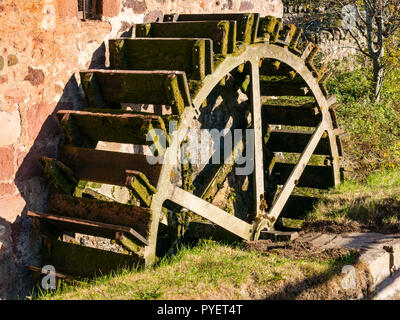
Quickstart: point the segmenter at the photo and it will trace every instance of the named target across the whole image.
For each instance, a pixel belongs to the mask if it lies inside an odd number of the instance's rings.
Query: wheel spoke
[[[251,84],[252,88],[251,93],[252,117],[253,121],[254,139],[254,187],[256,210],[256,216],[261,217],[264,212],[264,180],[263,149],[262,126],[260,91],[259,64],[258,60],[253,62],[251,66]]]

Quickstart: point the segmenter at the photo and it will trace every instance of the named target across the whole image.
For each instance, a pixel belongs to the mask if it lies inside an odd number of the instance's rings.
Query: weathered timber
[[[272,16],[261,17],[260,19],[258,31],[258,37],[266,39],[272,42],[273,44],[278,39],[279,33],[281,27],[281,23],[280,19]]]
[[[217,225],[213,224],[214,223],[195,221],[191,221],[185,233],[185,237],[188,236],[192,238],[199,239],[211,239],[215,241],[234,242],[240,240],[240,238],[234,234]]]
[[[262,61],[262,63],[260,69],[260,75],[265,76],[278,76],[287,77],[291,79],[292,79],[296,76],[296,72],[291,67],[286,64],[280,62],[280,61],[269,59],[265,59],[260,61]]]
[[[126,172],[127,176],[126,185],[129,189],[131,189],[134,194],[145,206],[150,207],[151,203],[152,196],[158,191],[154,186],[152,186],[144,174],[138,171],[132,170],[127,170]]]
[[[59,241],[52,241],[48,239],[43,239],[42,260],[42,265],[52,265],[61,273],[73,276],[86,277],[90,278],[96,276],[100,276],[125,267],[133,267],[144,264],[143,258],[133,253],[129,255],[116,253],[108,251],[97,249]]]
[[[192,105],[185,73],[181,71],[144,71],[122,70],[87,70],[80,73],[84,89],[88,96],[95,91],[104,98],[101,100],[89,100],[89,106],[94,108],[99,107],[115,106],[116,104],[127,103],[167,105],[172,107],[173,113],[179,115],[183,112],[185,107]],[[91,86],[91,85],[93,77],[96,77],[97,88]]]
[[[262,77],[260,83],[261,96],[313,96],[313,93],[304,81],[298,78],[292,79],[288,78],[284,79],[279,79],[279,77],[275,78],[271,77],[269,80],[267,77]]]
[[[211,177],[212,179],[204,189],[202,193],[201,198],[205,200],[210,202],[212,201],[226,179],[229,173],[232,172],[233,166],[232,164],[224,164],[220,166],[215,165],[215,169],[213,168],[217,172],[212,176]]]
[[[60,280],[68,282],[79,282],[80,280],[80,278],[75,276],[75,277],[57,272],[54,273],[49,270],[46,270],[40,267],[30,266],[28,266],[28,270],[29,270],[33,272],[38,276],[36,280],[40,280],[40,276],[49,275],[54,275],[56,278],[56,280]]]
[[[227,160],[223,165],[212,165],[211,169],[206,176],[201,177],[202,183],[196,190],[195,194],[200,195],[202,199],[206,200],[211,202],[219,190],[229,174],[231,173],[239,155],[243,153],[244,146],[242,142],[239,142],[234,148],[230,156]]]
[[[296,187],[321,187],[332,180],[323,178],[328,173],[323,169],[307,165],[316,148],[323,151],[337,184],[336,174],[339,161],[336,143],[338,132],[336,121],[329,117],[327,96],[324,87],[325,71],[316,73],[312,66],[315,51],[313,46],[306,47],[301,58],[298,41],[300,33],[294,26],[283,26],[281,19],[267,17],[263,19],[261,28],[257,27],[258,15],[243,14],[235,16],[185,16],[174,15],[169,19],[176,22],[137,25],[136,34],[146,39],[116,39],[111,41],[111,68],[121,70],[91,70],[82,73],[82,83],[88,97],[91,112],[100,114],[89,129],[94,132],[83,132],[75,114],[64,113],[62,120],[70,144],[60,150],[60,160],[73,170],[77,179],[128,187],[133,200],[140,200],[140,207],[127,206],[134,209],[115,207],[114,203],[81,198],[67,199],[61,194],[56,202],[61,209],[49,213],[57,218],[58,227],[63,228],[58,217],[86,228],[92,223],[100,229],[100,224],[121,225],[121,211],[125,221],[146,212],[128,212],[147,208],[149,216],[147,220],[149,245],[140,248],[122,228],[114,234],[115,240],[130,251],[142,253],[148,266],[155,261],[156,246],[160,248],[171,243],[164,232],[159,232],[159,222],[165,220],[163,209],[168,201],[212,222],[205,227],[194,228],[200,236],[211,234],[216,227],[223,241],[231,236],[249,240],[257,237],[266,228],[270,229],[292,201]],[[125,137],[131,129],[142,138],[121,143],[144,143],[145,127],[120,128],[120,122],[112,123],[115,119],[125,117],[123,107],[136,109],[136,104],[172,105],[173,114],[181,119],[176,144],[168,144],[168,149],[160,155],[175,156],[187,129],[191,126],[192,120],[201,116],[201,106],[219,82],[222,86],[231,74],[236,78],[252,104],[251,112],[252,126],[255,130],[255,171],[251,182],[254,188],[253,199],[258,211],[258,217],[250,224],[229,214],[200,198],[205,194],[214,194],[217,188],[213,188],[226,178],[226,167],[218,172],[208,166],[199,174],[194,174],[189,166],[181,189],[173,185],[170,166],[151,166],[146,156],[94,150],[93,141],[114,140],[113,129]],[[291,110],[289,104],[268,101],[268,106],[261,107],[260,96],[262,92],[267,96],[309,96],[313,99],[294,99],[302,104],[312,100],[311,107],[303,105]],[[291,152],[302,153],[297,165],[274,163],[274,152]],[[273,125],[318,127],[316,131],[269,130],[264,146],[262,138]],[[137,113],[128,118],[150,119],[153,115]],[[268,167],[271,181],[264,181],[264,167]],[[203,179],[205,189],[197,188],[197,177]],[[266,72],[260,76],[266,68],[260,60],[271,62]],[[323,93],[311,83],[315,80],[321,86]],[[107,131],[101,138],[95,129]],[[256,31],[260,30],[263,39],[256,39]],[[280,189],[278,183],[285,185],[280,194],[276,194]],[[102,221],[104,216],[118,222]],[[129,227],[138,230],[140,223]],[[111,230],[107,237],[112,237],[115,230]],[[45,224],[53,219],[42,219]],[[300,201],[294,209],[300,209]],[[269,206],[265,207],[266,195]],[[113,107],[115,112],[106,112]],[[70,216],[61,212],[68,211]],[[250,38],[250,29],[254,34]],[[312,175],[318,176],[314,181]]]
[[[314,60],[316,56],[320,49],[320,47],[315,45],[309,54],[306,58],[306,64],[310,71],[313,73],[314,77],[319,78],[319,71],[314,64]]]
[[[224,57],[228,53],[230,28],[236,25],[236,21],[200,21],[198,22],[152,23],[150,24],[140,24],[136,26],[136,37],[141,38],[141,37],[164,38],[207,38],[212,39],[214,52],[218,54],[222,54]]]
[[[313,132],[307,131],[285,130],[270,130],[269,134],[266,135],[265,139],[266,147],[270,150],[275,152],[302,153],[305,149],[313,134]],[[328,137],[323,137],[318,144],[315,150],[314,154],[321,155],[330,155],[331,153],[329,141]]]
[[[262,105],[262,111],[263,123],[267,124],[280,125],[301,126],[312,127],[316,127],[322,120],[322,115],[319,111],[317,105],[308,105],[304,107],[283,106],[275,105]]]
[[[48,222],[43,220],[36,217],[32,217],[32,222],[34,227],[36,231],[40,233],[42,237],[47,237],[56,240],[62,237],[63,235],[62,230],[61,230],[57,228],[53,225]]]
[[[169,70],[173,71],[177,70],[185,72],[188,79],[197,80],[203,80],[205,76],[213,72],[213,60],[212,43],[211,39],[179,39],[143,38],[129,39],[125,38],[109,40],[110,54],[110,65],[111,69],[133,70]]]
[[[156,115],[162,119],[165,125],[171,121],[174,121],[178,123],[178,127],[180,122],[181,117],[179,115],[169,114],[162,114],[156,113],[158,114],[141,111],[137,111],[128,109],[124,109],[120,108],[121,109],[111,108],[85,108],[84,111],[94,113],[103,113],[115,115],[133,115],[137,116],[138,115],[147,116],[152,115]]]
[[[230,232],[244,239],[249,240],[251,236],[251,232],[252,226],[244,221],[238,218],[231,215],[226,212],[202,199],[197,197],[192,194],[177,187],[174,187],[170,200],[175,203],[199,215],[220,226]]]
[[[70,114],[66,113],[59,117],[59,119],[60,123],[64,130],[65,135],[66,135],[68,143],[73,144],[77,146],[89,148],[95,148],[97,141],[95,141],[89,137],[83,134],[82,133],[79,128],[76,121]]]
[[[67,217],[60,216],[52,214],[37,213],[28,211],[28,216],[44,220],[53,225],[60,230],[64,231],[90,235],[95,236],[111,239],[114,239],[116,232],[124,232],[131,235],[133,237],[143,245],[148,245],[148,241],[138,233],[134,229],[130,227],[104,223],[82,219]]]
[[[298,232],[286,232],[270,230],[271,231],[263,230],[260,234],[259,240],[269,240],[286,242],[288,241],[292,241],[298,238],[299,235]]]
[[[95,141],[103,141],[142,145],[149,145],[154,142],[146,141],[146,136],[151,130],[156,129],[162,130],[166,136],[166,128],[162,117],[150,114],[146,115],[142,114],[126,114],[96,113],[84,111],[76,111],[64,110],[62,111],[58,111],[57,115],[60,120],[64,118],[65,114],[69,116],[69,121],[74,121],[75,126],[79,131],[80,135],[84,135]],[[81,144],[74,143],[77,147]]]
[[[302,28],[297,28],[295,33],[289,46],[289,50],[293,53],[299,56],[301,55],[301,51],[299,48],[300,42],[303,32]]]
[[[276,43],[278,45],[284,46],[285,47],[289,47],[293,40],[296,34],[297,28],[295,25],[291,24],[285,24],[280,32],[280,33],[279,37]]]
[[[83,74],[81,72],[81,82],[87,98],[90,106],[97,106],[101,107],[107,105],[107,103],[104,99],[104,95],[103,95],[101,86],[95,73],[91,73]]]
[[[331,188],[335,186],[333,174],[333,170],[331,166],[315,166],[307,165],[304,170],[301,177],[296,185],[298,187],[302,187],[322,189],[327,189]],[[283,186],[288,179],[296,164],[284,163],[279,162],[274,165],[271,175],[276,183]]]
[[[251,85],[250,98],[252,109],[252,127],[254,131],[254,166],[253,185],[253,189],[255,200],[255,208],[253,209],[258,219],[263,215],[266,208],[264,193],[264,173],[263,150],[263,129],[261,107],[260,86],[260,82],[256,79],[260,79],[259,70],[259,64],[253,62],[251,65]]]
[[[41,157],[40,162],[42,165],[46,174],[50,181],[56,189],[60,192],[68,194],[73,194],[74,191],[78,182],[78,181],[74,174],[72,170],[58,160],[45,157]]]
[[[59,194],[54,194],[50,196],[47,211],[50,214],[59,216],[85,220],[107,224],[131,227],[144,238],[147,238],[152,219],[151,209],[128,205],[120,204],[120,203],[80,198]]]
[[[150,165],[148,161],[155,161],[154,157],[147,156],[140,154],[134,154],[97,150],[91,149],[79,148],[68,145],[60,150],[59,155],[59,159],[73,170],[75,176],[81,180],[123,186],[126,184],[126,170],[136,170],[141,172],[145,175],[152,185],[157,186],[158,180],[162,166],[160,164]]]
[[[134,241],[129,235],[122,232],[116,232],[115,237],[116,242],[120,245],[127,249],[128,251],[133,252],[139,252],[142,248],[141,246],[137,244],[137,241]]]
[[[274,219],[276,220],[279,216],[283,208],[293,191],[296,185],[296,183],[300,178],[306,165],[315,151],[326,129],[325,124],[321,123],[312,135],[305,148],[304,148],[300,158],[294,169],[291,173],[289,177],[276,200],[273,205],[269,213],[270,219]]]
[[[274,43],[274,44],[278,42],[279,40],[280,33],[282,29],[283,25],[282,20],[281,18],[278,18],[274,28],[274,30],[270,37],[270,43]]]
[[[177,16],[175,21],[216,21],[223,20],[236,21],[237,26],[237,30],[236,37],[237,41],[248,43],[254,43],[258,27],[259,14],[255,13],[233,13],[229,14],[180,14]],[[172,15],[164,15],[164,22],[169,22],[173,19]]]

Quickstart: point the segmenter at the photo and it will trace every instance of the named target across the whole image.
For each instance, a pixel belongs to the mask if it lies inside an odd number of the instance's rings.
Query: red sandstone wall
[[[137,23],[154,21],[165,13],[247,12],[256,11],[264,15],[271,14],[282,16],[283,12],[282,4],[277,0],[256,0],[252,1],[226,0],[209,1],[199,0],[103,0],[102,13],[103,19],[95,21],[82,21],[77,18],[77,0],[2,0],[0,4],[0,214],[0,298],[12,298],[18,294],[23,297],[28,291],[30,275],[25,266],[38,260],[38,240],[26,215],[27,210],[45,211],[47,184],[38,161],[39,156],[54,157],[62,133],[54,114],[60,109],[78,109],[85,105],[85,99],[80,87],[78,71],[85,68],[105,66],[106,39],[119,35],[128,30]]]

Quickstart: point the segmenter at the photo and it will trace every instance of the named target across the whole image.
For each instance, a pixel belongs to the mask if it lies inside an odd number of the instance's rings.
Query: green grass
[[[344,164],[348,170],[345,182],[340,186],[324,195],[315,210],[309,214],[306,220],[310,225],[323,221],[339,223],[347,226],[351,222],[355,222],[359,225],[372,227],[375,231],[386,232],[400,232],[400,88],[399,83],[400,73],[390,73],[387,77],[382,94],[382,99],[380,103],[374,103],[370,100],[371,76],[371,71],[361,58],[356,65],[362,66],[350,71],[347,62],[337,63],[335,76],[328,83],[329,90],[337,95],[339,103],[337,113],[339,122],[346,130],[348,137],[343,140],[344,152]]]
[[[373,173],[366,177],[363,182],[353,180],[349,180],[338,187],[325,194],[322,199],[313,212],[308,215],[307,222],[314,222],[324,220],[340,222],[344,224],[353,221],[365,226],[371,226],[374,230],[382,232],[400,232],[400,167],[393,169],[388,169]]]
[[[32,298],[37,299],[88,299],[92,300],[111,299],[202,299],[243,299],[264,298],[274,293],[280,287],[284,287],[289,284],[302,283],[306,278],[313,277],[319,280],[311,285],[315,285],[327,281],[336,274],[340,274],[343,265],[355,262],[355,256],[351,254],[345,254],[336,259],[298,258],[282,257],[277,253],[272,252],[266,253],[249,250],[240,245],[228,246],[209,241],[204,241],[193,248],[183,248],[174,256],[164,260],[158,265],[150,269],[133,271],[125,270],[113,275],[99,278],[92,282],[78,285],[72,285],[61,287],[56,291],[49,292],[43,291]]]

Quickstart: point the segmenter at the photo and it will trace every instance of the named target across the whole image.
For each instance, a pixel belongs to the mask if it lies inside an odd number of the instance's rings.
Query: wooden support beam
[[[309,140],[310,140],[314,132],[310,131],[284,130],[274,130],[269,130],[269,134],[265,137],[266,143],[266,147],[270,150],[274,152],[302,153],[305,149]],[[314,153],[318,155],[331,155],[331,149],[328,137],[324,137],[318,144],[316,149]]]
[[[177,187],[173,187],[173,191],[171,196],[169,199],[175,203],[207,219],[212,222],[244,239],[249,240],[251,235],[252,225],[251,225],[236,217],[231,215],[226,212],[202,199],[197,197],[192,194]]]
[[[266,78],[262,78],[260,82],[261,95],[264,96],[313,96],[312,92],[305,82],[294,79],[293,80],[289,78],[285,79],[277,80],[269,80]]]
[[[303,126],[312,127],[316,127],[322,120],[322,115],[319,111],[316,105],[310,106],[300,107],[272,105],[262,105],[262,111],[263,123],[277,125]]]
[[[291,174],[289,178],[286,182],[276,201],[274,203],[268,215],[271,218],[276,220],[290,196],[292,192],[296,185],[296,183],[300,178],[306,166],[314,152],[324,133],[326,129],[323,121],[315,131],[301,156],[299,161],[296,165]]]
[[[263,215],[266,208],[266,204],[264,198],[264,174],[263,151],[262,114],[261,113],[260,89],[259,74],[259,61],[254,61],[251,66],[251,95],[252,115],[254,135],[254,172],[253,176],[254,184],[254,194],[256,201],[255,216],[259,218]]]
[[[68,282],[79,282],[81,281],[79,277],[75,277],[61,273],[57,272],[53,274],[52,272],[50,271],[44,271],[43,268],[38,267],[34,266],[28,266],[28,270],[29,270],[35,273],[40,276],[41,275],[48,275],[52,274],[56,277],[57,280],[62,280]]]
[[[78,183],[78,181],[72,170],[61,162],[55,159],[45,157],[41,157],[40,162],[43,167],[46,174],[55,188],[60,192],[72,195]]]
[[[129,70],[175,70],[184,71],[188,79],[197,80],[203,80],[205,76],[213,72],[213,64],[212,39],[201,39],[195,38],[191,39],[167,38],[137,38],[133,39],[123,38],[109,40],[110,52],[110,64],[111,69]]]
[[[83,84],[87,79],[95,78],[97,86],[96,92],[101,95],[102,99],[89,99],[89,106],[93,108],[114,106],[122,103],[126,103],[166,105],[171,106],[174,114],[181,115],[185,107],[191,105],[191,100],[185,72],[181,71],[143,71],[121,70],[87,70],[80,72]],[[84,85],[85,91],[89,98],[91,93],[89,86]]]
[[[320,189],[328,189],[334,187],[335,185],[333,177],[333,168],[330,166],[315,166],[307,165],[304,169],[300,179],[297,182],[296,186],[299,187],[315,188]],[[296,164],[284,163],[275,163],[270,176],[276,184],[280,185],[284,185],[288,179]]]
[[[274,230],[269,231],[263,230],[265,231],[261,231],[260,235],[259,240],[270,240],[284,242],[292,241],[298,238],[299,236],[298,232],[292,232],[272,231]]]
[[[128,235],[122,232],[116,232],[115,237],[116,242],[128,250],[132,252],[138,252],[140,251],[142,247],[137,244],[137,240],[135,241]],[[147,245],[149,244],[147,240],[146,239]]]
[[[134,195],[146,206],[150,208],[152,197],[158,190],[153,186],[151,184],[143,173],[133,170],[127,170],[126,173],[127,174],[126,185],[129,189],[133,191]]]
[[[136,170],[141,172],[145,175],[152,185],[157,185],[162,165],[150,165],[148,160],[157,160],[153,157],[143,155],[97,150],[91,149],[79,148],[67,145],[59,153],[59,159],[65,164],[72,169],[75,175],[78,179],[92,182],[103,183],[121,186],[125,186],[126,182],[126,170]]]
[[[91,235],[105,238],[114,239],[116,232],[125,233],[135,238],[137,242],[139,242],[143,245],[149,245],[149,241],[142,236],[132,228],[130,227],[104,223],[82,219],[67,217],[60,216],[52,214],[36,213],[28,210],[28,216],[41,219],[46,221],[55,226],[60,230],[64,231]]]
[[[55,267],[57,273],[67,274],[73,276],[77,276],[83,278],[91,278],[95,276],[101,276],[125,267],[134,267],[145,264],[143,258],[133,253],[129,255],[116,253],[112,252],[83,246],[59,241],[54,241],[47,239],[43,239],[42,260],[42,265],[51,265]]]
[[[232,24],[236,25],[236,21],[195,21],[197,22],[190,21],[188,22],[172,22],[144,24],[138,24],[136,27],[136,37],[139,38],[143,37],[160,38],[210,38],[213,40],[214,52],[223,56],[226,56],[228,52],[230,29]]]
[[[222,20],[235,21],[237,25],[237,31],[234,37],[239,41],[247,43],[252,43],[255,41],[258,24],[259,17],[258,13],[226,13],[224,14],[180,14],[176,17],[176,21],[218,21]],[[165,16],[164,19],[165,22],[171,21],[169,16]]]
[[[152,220],[151,209],[128,205],[120,204],[120,203],[80,198],[59,194],[54,194],[50,196],[48,204],[47,212],[55,216],[60,216],[68,218],[86,220],[93,222],[129,227],[133,229],[145,238],[147,238]],[[115,231],[112,237],[114,238]],[[126,232],[125,228],[123,231]]]
[[[146,135],[153,129],[157,129],[162,130],[167,136],[166,128],[162,117],[150,114],[149,115],[128,113],[126,114],[115,114],[103,112],[95,112],[63,110],[57,112],[57,116],[61,121],[68,115],[68,121],[73,121],[76,129],[80,134],[87,137],[96,142],[103,141],[142,145],[148,145],[153,143],[146,141]],[[74,139],[74,145],[81,146],[79,139]]]

